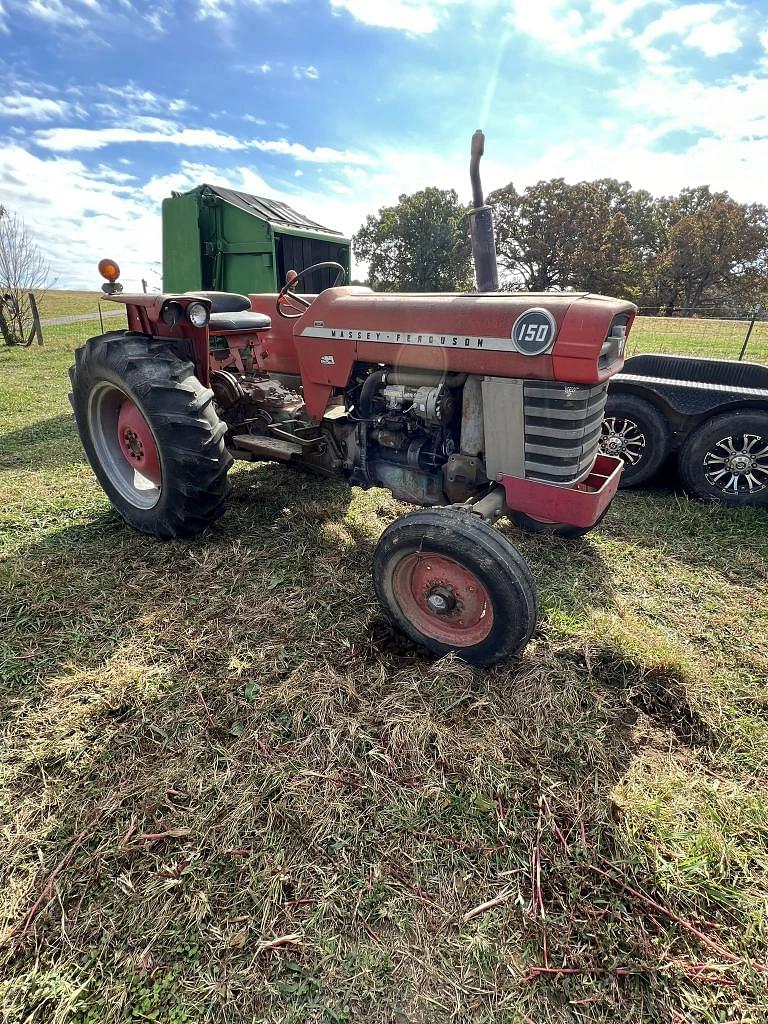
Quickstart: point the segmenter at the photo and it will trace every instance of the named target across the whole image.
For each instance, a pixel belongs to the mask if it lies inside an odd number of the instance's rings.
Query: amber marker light
[[[98,271],[101,276],[111,283],[114,283],[120,275],[120,269],[117,263],[113,260],[106,258],[100,261],[98,265]]]

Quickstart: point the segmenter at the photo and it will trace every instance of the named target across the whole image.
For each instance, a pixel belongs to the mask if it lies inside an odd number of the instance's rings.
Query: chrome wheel
[[[745,433],[741,435],[728,436],[717,441],[705,454],[703,460],[704,475],[708,484],[725,494],[736,495],[754,495],[768,489],[768,445],[765,438],[757,434]]]
[[[640,426],[631,419],[612,416],[604,419],[599,447],[603,453],[621,458],[627,466],[635,466],[644,456],[647,443],[645,434]]]

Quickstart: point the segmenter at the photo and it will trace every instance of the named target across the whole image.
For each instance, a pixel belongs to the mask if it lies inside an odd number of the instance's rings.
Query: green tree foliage
[[[574,288],[602,292],[632,299],[640,305],[669,311],[679,306],[694,310],[706,305],[743,307],[759,303],[768,297],[768,211],[762,205],[737,203],[725,192],[714,193],[706,186],[684,189],[677,195],[656,199],[647,191],[633,189],[629,183],[607,178],[570,185],[560,178],[543,181],[518,192],[512,184],[489,195],[488,200],[494,211],[500,269],[511,286],[534,290]]]
[[[512,183],[488,195],[494,214],[500,276],[507,287],[534,291],[580,289],[628,298],[642,307],[671,313],[675,309],[729,308],[740,310],[768,302],[768,210],[760,204],[737,203],[727,192],[714,192],[707,186],[685,188],[679,194],[656,198],[647,191],[610,177],[571,185],[557,177],[518,191]],[[378,216],[369,216],[353,239],[357,258],[368,262],[370,283],[379,290],[446,291],[471,287],[471,248],[468,242],[467,212],[454,192],[429,188],[409,196],[401,195],[397,205],[380,209]]]
[[[573,288],[614,293],[623,289],[629,264],[632,234],[624,212],[612,206],[597,183],[568,184],[561,178],[540,182],[521,193],[517,192],[512,184],[489,195],[488,201],[494,210],[497,248],[500,267],[513,279],[532,291]]]
[[[471,251],[466,207],[462,206],[455,191],[431,187],[410,195],[400,195],[397,205],[380,209],[377,215],[369,215],[352,240],[357,259],[368,263],[368,275],[371,286],[381,291],[454,291],[471,287],[472,279]]]

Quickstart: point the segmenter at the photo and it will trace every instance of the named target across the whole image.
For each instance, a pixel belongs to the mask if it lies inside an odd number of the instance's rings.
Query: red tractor
[[[473,665],[489,665],[521,649],[531,637],[537,618],[536,587],[526,563],[508,539],[490,525],[503,514],[525,527],[566,536],[582,536],[602,518],[617,489],[622,462],[597,451],[609,378],[621,369],[626,339],[637,309],[630,303],[596,295],[498,292],[491,211],[484,203],[478,174],[484,136],[474,135],[470,168],[473,187],[472,238],[479,292],[455,294],[377,294],[365,287],[341,287],[342,267],[336,285],[314,296],[297,291],[303,274],[292,273],[278,294],[248,296],[216,292],[173,295],[122,294],[117,264],[104,259],[99,266],[108,298],[126,304],[129,329],[94,337],[77,350],[71,375],[73,408],[86,455],[109,500],[130,526],[163,539],[193,536],[223,514],[233,458],[254,461],[277,460],[324,476],[343,476],[351,485],[384,487],[402,501],[422,507],[401,517],[384,531],[374,554],[374,588],[383,607],[400,630],[438,654],[454,651]]]

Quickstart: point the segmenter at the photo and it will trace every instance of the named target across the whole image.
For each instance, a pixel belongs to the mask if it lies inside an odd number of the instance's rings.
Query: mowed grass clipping
[[[71,352],[61,343],[0,353],[1,708],[0,779],[0,1017],[11,1024],[147,1022],[478,1022],[500,1024],[567,1022],[763,1022],[768,1017],[768,799],[768,512],[728,511],[691,502],[671,487],[620,495],[596,533],[574,544],[529,537],[500,525],[529,560],[541,590],[541,626],[522,658],[491,671],[473,671],[454,660],[434,661],[389,628],[376,604],[369,574],[373,548],[384,526],[408,510],[381,490],[361,492],[272,465],[237,468],[229,511],[221,523],[195,542],[157,543],[122,526],[84,463],[65,397]]]

